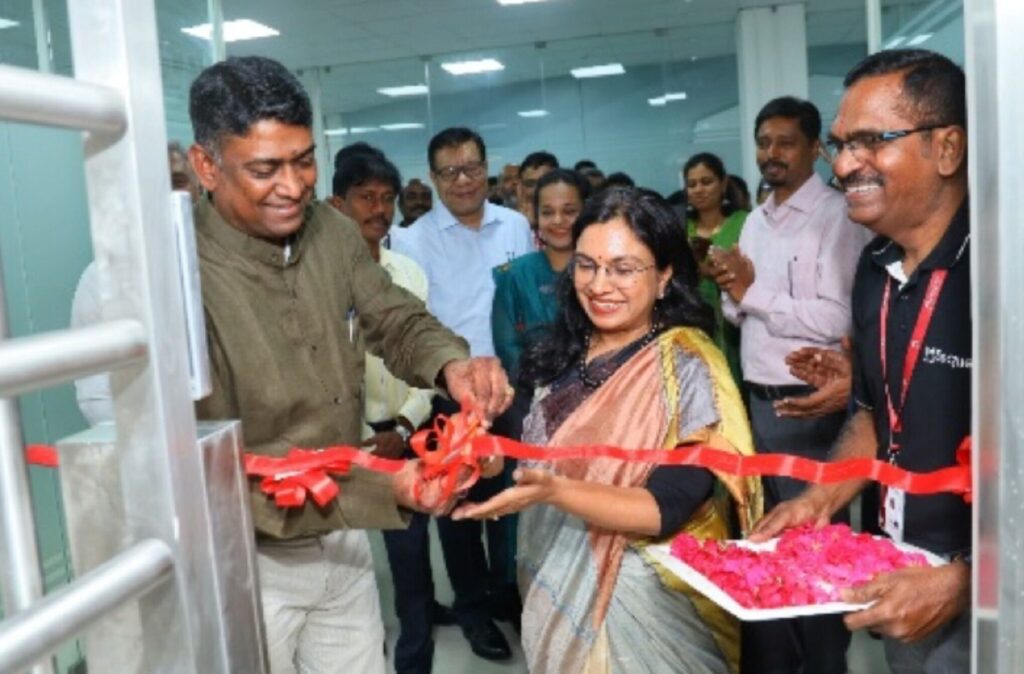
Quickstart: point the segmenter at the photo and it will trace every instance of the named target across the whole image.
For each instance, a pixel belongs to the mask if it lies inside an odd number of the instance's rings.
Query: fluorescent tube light
[[[621,63],[617,63],[577,68],[571,70],[572,76],[578,79],[600,77],[625,74],[625,70]]]
[[[497,0],[500,5],[507,6],[527,4],[541,2],[545,0]]]
[[[922,34],[918,34],[906,42],[906,46],[910,47],[919,45],[925,42],[932,37],[933,33],[926,33]]]
[[[653,98],[649,98],[648,101],[649,105],[658,107],[665,106],[668,102],[675,101],[686,100],[688,95],[684,92],[668,92],[661,96]]]
[[[485,59],[442,63],[441,67],[452,75],[459,75],[476,74],[504,70],[504,65],[495,59],[491,58]]]
[[[423,123],[413,123],[401,123],[381,124],[379,128],[384,130],[391,131],[422,129],[425,128]]]
[[[428,94],[429,90],[428,86],[424,84],[416,84],[414,85],[407,85],[377,88],[377,92],[383,95],[392,97],[415,96]]]
[[[894,48],[901,45],[906,40],[906,36],[898,35],[888,41],[884,46],[884,48],[889,49]]]
[[[18,26],[20,23],[16,21],[0,17],[0,29],[10,28]]]
[[[348,129],[344,128],[325,129],[324,134],[327,136],[343,136],[348,134]]]
[[[543,117],[549,115],[549,111],[542,109],[536,109],[532,110],[520,111],[517,113],[520,117],[527,118],[536,118]]]
[[[224,42],[231,42],[276,36],[281,33],[277,30],[255,21],[248,19],[238,19],[223,22]],[[206,40],[212,40],[212,25],[207,23],[180,29],[185,33]]]

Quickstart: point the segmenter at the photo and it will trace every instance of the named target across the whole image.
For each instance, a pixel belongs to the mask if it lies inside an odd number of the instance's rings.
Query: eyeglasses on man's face
[[[603,265],[584,255],[576,253],[573,258],[570,267],[574,284],[578,287],[586,287],[595,281],[599,270],[603,268],[609,283],[613,286],[620,289],[629,289],[636,285],[643,273],[656,267],[654,263],[645,265],[639,261],[621,260],[614,261],[610,264]]]
[[[948,124],[934,124],[911,129],[887,131],[872,131],[856,132],[844,139],[832,136],[825,142],[834,160],[845,150],[848,150],[853,156],[859,159],[869,158],[884,146],[892,142],[917,133],[922,133],[949,126]]]
[[[486,161],[475,161],[464,164],[440,167],[433,173],[443,182],[448,183],[456,181],[460,174],[464,175],[469,179],[473,180],[481,178],[486,172]]]

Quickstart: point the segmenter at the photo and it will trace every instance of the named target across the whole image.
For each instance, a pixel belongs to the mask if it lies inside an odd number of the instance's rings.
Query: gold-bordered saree
[[[520,517],[518,556],[519,581],[524,601],[522,639],[529,669],[533,674],[629,674],[683,672],[694,674],[737,674],[739,659],[739,622],[657,566],[644,552],[645,545],[659,541],[593,528],[578,518],[543,504],[525,510]],[[745,455],[754,452],[745,410],[723,355],[704,333],[691,327],[670,329],[633,355],[549,433],[544,402],[550,390],[540,389],[523,429],[525,442],[550,446],[610,445],[633,449],[672,448],[685,443],[704,442]],[[700,506],[681,531],[704,538],[728,538],[728,508],[733,507],[744,530],[762,514],[762,499],[759,479],[717,475],[715,496]],[[566,477],[625,487],[644,486],[655,465],[601,458],[558,461],[542,465]]]

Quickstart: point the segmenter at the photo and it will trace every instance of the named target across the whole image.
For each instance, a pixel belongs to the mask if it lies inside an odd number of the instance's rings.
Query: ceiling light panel
[[[391,97],[398,97],[428,95],[429,91],[429,87],[424,84],[417,84],[413,85],[407,85],[387,87],[378,88],[377,92],[383,95]]]
[[[570,71],[573,77],[580,79],[620,75],[625,73],[624,67],[619,63],[608,64],[575,68]]]
[[[10,28],[18,26],[20,23],[16,21],[0,17],[0,29]]]
[[[542,109],[533,109],[535,110],[518,111],[518,116],[525,118],[535,118],[544,117],[549,115],[549,111]]]
[[[425,128],[424,123],[417,123],[409,122],[407,123],[401,123],[381,124],[380,129],[391,131],[412,130]]]
[[[442,63],[441,67],[452,75],[461,75],[476,74],[504,70],[505,66],[500,62],[492,58],[485,59]]]
[[[223,22],[224,42],[233,42],[277,36],[281,33],[273,28],[249,19],[238,19]],[[212,39],[213,26],[209,23],[205,23],[194,26],[182,28],[182,32],[208,41]]]

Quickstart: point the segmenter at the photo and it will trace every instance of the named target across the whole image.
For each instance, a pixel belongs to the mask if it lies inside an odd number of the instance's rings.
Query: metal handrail
[[[145,359],[147,352],[146,333],[142,324],[135,320],[121,319],[84,327],[44,333],[0,342],[0,397],[11,397],[27,391],[37,390],[87,375],[106,371]]]
[[[120,136],[126,128],[127,119],[123,97],[117,90],[109,87],[83,82],[64,76],[44,73],[17,67],[0,65],[0,119],[95,132],[112,136]]]
[[[137,544],[43,599],[31,608],[8,618],[0,624],[0,674],[21,672],[88,627],[93,621],[126,602],[143,594],[170,577],[174,562],[171,550],[162,540],[148,539]]]

